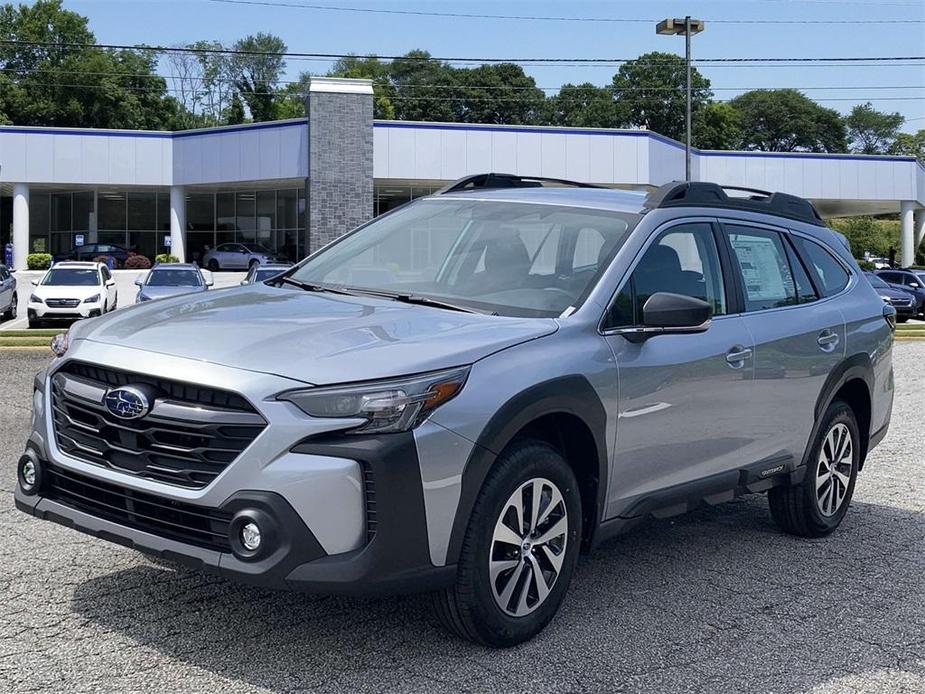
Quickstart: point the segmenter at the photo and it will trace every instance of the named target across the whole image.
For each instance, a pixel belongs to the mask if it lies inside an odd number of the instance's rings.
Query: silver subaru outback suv
[[[893,397],[892,345],[895,316],[860,273],[843,238],[825,227],[810,202],[790,195],[726,189],[707,183],[674,183],[646,195],[507,175],[483,173],[368,222],[268,282],[143,304],[76,325],[53,345],[57,357],[35,380],[33,430],[18,465],[17,507],[32,515],[205,571],[267,587],[326,592],[431,592],[437,615],[455,634],[500,648],[530,639],[551,621],[563,600],[580,554],[649,517],[661,518],[750,493],[767,493],[772,517],[785,532],[806,537],[827,536],[842,522],[867,455],[887,432]]]

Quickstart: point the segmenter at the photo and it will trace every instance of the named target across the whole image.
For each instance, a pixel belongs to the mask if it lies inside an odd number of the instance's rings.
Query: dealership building
[[[169,251],[184,260],[198,260],[206,248],[229,242],[259,243],[295,261],[364,221],[466,175],[490,171],[582,181],[622,189],[647,190],[684,177],[685,155],[682,144],[651,131],[437,123],[373,120],[373,89],[367,80],[313,78],[303,119],[173,132],[0,126],[0,247],[13,243],[13,267],[24,269],[28,252],[64,252],[80,244],[105,243],[129,247],[149,256]],[[910,265],[925,230],[925,166],[911,157],[740,151],[694,151],[692,157],[692,179],[797,194],[813,201],[824,217],[899,212],[902,232],[901,260]]]

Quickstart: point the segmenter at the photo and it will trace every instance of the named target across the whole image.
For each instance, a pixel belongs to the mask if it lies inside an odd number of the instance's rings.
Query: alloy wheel
[[[832,426],[825,438],[820,449],[816,473],[816,501],[822,516],[831,517],[840,509],[847,495],[851,479],[853,463],[853,445],[851,433],[846,423],[838,422]]]
[[[489,573],[492,591],[496,604],[509,616],[522,617],[536,610],[547,598],[559,577],[565,556],[568,534],[568,519],[565,501],[556,484],[545,478],[533,478],[521,484],[504,505],[494,528],[489,559]]]

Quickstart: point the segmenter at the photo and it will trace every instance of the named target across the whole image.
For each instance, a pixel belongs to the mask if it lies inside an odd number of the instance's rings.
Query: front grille
[[[80,303],[80,299],[72,299],[50,298],[45,300],[46,305],[51,308],[76,308]]]
[[[908,298],[890,298],[889,303],[894,306],[898,306],[907,307],[912,305],[912,299]]]
[[[163,498],[87,477],[56,467],[48,466],[45,470],[48,474],[42,495],[69,507],[125,526],[177,541],[221,552],[229,552],[228,529],[232,514],[209,508]]]
[[[209,483],[240,455],[267,425],[265,421],[241,396],[219,390],[71,361],[52,376],[53,423],[57,444],[62,451],[79,459],[143,477],[191,488],[201,488]],[[150,412],[138,419],[119,419],[104,405],[104,397],[110,388],[126,385],[144,386],[152,395]]]

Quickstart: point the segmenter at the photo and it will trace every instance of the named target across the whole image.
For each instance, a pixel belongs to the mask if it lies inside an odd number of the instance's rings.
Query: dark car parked
[[[292,263],[274,263],[265,265],[252,264],[245,278],[241,281],[240,285],[247,285],[265,281],[279,275],[292,268]]]
[[[881,270],[876,273],[880,278],[893,287],[900,289],[914,296],[916,301],[916,315],[925,318],[925,270],[915,269],[892,269],[888,270]]]
[[[864,272],[865,276],[884,301],[895,308],[898,322],[903,323],[915,317],[918,308],[915,297],[907,291],[893,287],[875,273],[871,272]]]
[[[117,261],[119,265],[123,265],[132,252],[125,248],[114,244],[98,243],[93,243],[74,247],[68,251],[60,253],[54,255],[54,262],[69,261],[90,261],[99,256],[111,256]]]

